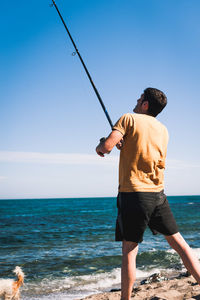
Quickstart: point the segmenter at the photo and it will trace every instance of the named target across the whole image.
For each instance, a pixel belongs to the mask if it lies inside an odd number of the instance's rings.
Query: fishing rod
[[[62,16],[54,0],[52,0],[52,5],[50,5],[55,7],[60,18],[69,36],[72,43],[79,58],[89,79],[92,86],[99,101],[103,110],[110,125],[112,130],[113,124],[107,111],[99,93],[95,85],[87,68],[81,56],[73,39],[70,33]]]

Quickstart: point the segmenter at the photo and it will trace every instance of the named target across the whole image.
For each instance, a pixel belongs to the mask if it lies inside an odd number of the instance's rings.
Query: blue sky
[[[96,156],[95,148],[100,137],[108,135],[110,128],[101,108],[77,56],[71,56],[74,49],[54,8],[49,7],[50,1],[23,1],[5,1],[1,4],[0,21],[1,46],[0,64],[1,97],[0,102],[0,123],[1,127],[0,138],[0,198],[71,197],[115,196],[117,192],[118,162],[118,150],[114,151],[104,159]],[[200,194],[199,180],[200,164],[199,114],[200,108],[199,83],[200,67],[200,22],[199,18],[200,4],[199,0],[138,0],[64,1],[56,1],[107,108],[113,122],[126,112],[131,112],[139,96],[146,87],[156,87],[164,91],[168,97],[168,107],[159,115],[159,120],[167,126],[170,136],[166,174],[166,193],[170,195]]]

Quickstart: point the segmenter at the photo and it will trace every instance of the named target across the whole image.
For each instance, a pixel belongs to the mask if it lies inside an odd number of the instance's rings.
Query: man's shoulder
[[[144,123],[147,128],[149,125],[153,126],[153,127],[158,129],[167,134],[168,134],[168,131],[166,126],[160,121],[155,117],[148,115],[144,114],[140,114],[136,113],[131,115],[134,115],[132,116],[135,122],[135,124],[139,124],[144,125]]]
[[[130,113],[126,113],[124,114],[120,117],[119,122],[126,124],[132,124],[134,120],[134,115],[136,114]]]
[[[167,127],[159,120],[155,118],[156,121],[159,127],[160,125],[164,130],[168,132]]]
[[[162,123],[156,118],[152,116],[146,114],[132,113],[124,113],[119,120],[120,121],[127,124],[136,126],[136,124],[140,124],[143,126],[145,123],[147,127],[150,123],[153,127],[157,127],[168,133],[168,131],[165,125]]]
[[[164,127],[166,128],[164,124],[155,117],[147,114],[143,114],[135,113],[133,114],[131,114],[134,119],[137,120],[146,121],[150,123],[154,123]]]
[[[129,121],[127,120],[135,121],[137,120],[144,119],[143,117],[144,115],[136,113],[126,113],[122,115],[120,119],[126,120]]]
[[[169,135],[167,127],[159,120],[155,118],[153,119],[155,119],[155,123],[158,130],[163,136],[164,137],[168,140],[169,139]]]
[[[122,115],[121,118],[133,118],[134,114],[132,113],[126,113]]]

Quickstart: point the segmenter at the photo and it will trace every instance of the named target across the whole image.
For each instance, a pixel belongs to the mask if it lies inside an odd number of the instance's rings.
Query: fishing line
[[[54,0],[52,0],[52,2],[51,6],[53,6],[55,7],[58,14],[68,34],[73,45],[75,49],[75,52],[72,53],[73,57],[76,53],[77,54],[87,75],[93,88],[98,99],[104,112],[112,130],[113,124],[107,111],[105,106],[97,89],[86,66],[81,56],[73,39],[60,12]]]

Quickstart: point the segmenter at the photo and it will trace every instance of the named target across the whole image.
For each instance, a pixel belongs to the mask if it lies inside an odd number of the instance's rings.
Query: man
[[[118,214],[116,225],[116,241],[122,241],[122,263],[121,276],[122,300],[130,300],[133,286],[136,276],[136,257],[138,250],[138,243],[142,242],[144,231],[148,225],[154,235],[158,233],[163,234],[171,247],[177,251],[187,269],[195,278],[200,285],[200,265],[198,260],[194,255],[191,249],[179,232],[174,218],[163,190],[164,190],[164,173],[168,139],[168,133],[166,127],[155,118],[163,109],[167,103],[167,98],[163,92],[154,88],[147,88],[137,101],[137,104],[133,110],[135,114],[124,114],[115,125],[110,135],[105,140],[100,142],[96,149],[97,154],[103,157],[112,150],[115,145],[120,151],[119,175]]]

